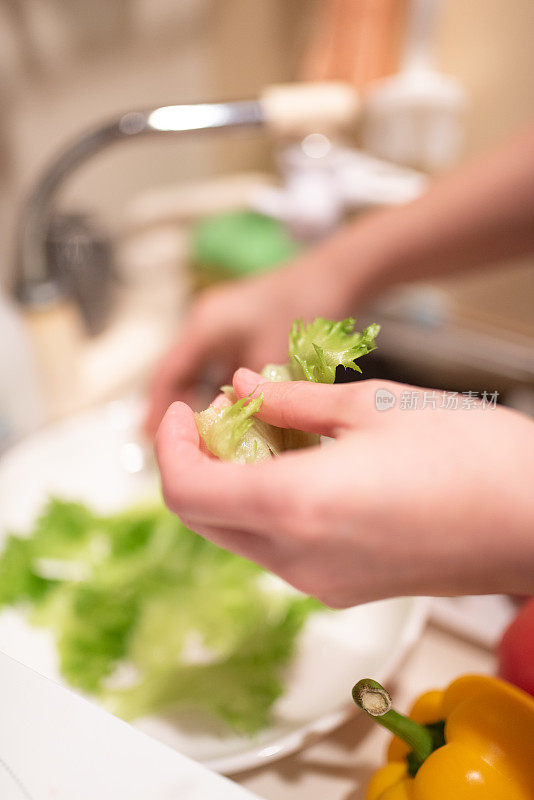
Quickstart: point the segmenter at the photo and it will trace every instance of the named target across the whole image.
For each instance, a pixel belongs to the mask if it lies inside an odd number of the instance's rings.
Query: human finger
[[[263,404],[257,416],[266,422],[284,428],[293,428],[313,433],[329,436],[335,436],[345,429],[365,425],[377,409],[373,406],[369,382],[362,381],[357,384],[328,385],[304,381],[275,382],[267,380],[257,373],[241,368],[234,375],[234,388],[238,397],[263,394]]]

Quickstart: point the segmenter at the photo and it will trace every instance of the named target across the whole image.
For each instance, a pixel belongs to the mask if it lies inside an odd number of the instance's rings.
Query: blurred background
[[[143,384],[176,327],[193,290],[221,277],[234,277],[280,261],[325,234],[346,217],[379,205],[406,201],[425,190],[427,177],[453,167],[533,119],[534,7],[529,0],[442,0],[292,0],[119,0],[115,2],[71,0],[0,0],[0,94],[3,111],[0,127],[0,276],[3,289],[0,418],[5,442],[45,421]],[[461,388],[481,388],[502,389],[518,407],[531,408],[534,272],[529,259],[480,275],[453,278],[399,291],[382,302],[381,313],[392,317],[390,340],[385,333],[381,346],[383,375]],[[56,278],[32,294],[21,263],[20,244],[28,206],[47,170],[83,134],[126,112],[172,104],[259,98],[267,86],[300,80],[340,80],[357,89],[362,106],[344,124],[286,131],[246,128],[236,132],[138,138],[101,149],[66,175],[47,202],[42,246]],[[265,215],[275,225],[259,227],[259,256],[250,263],[234,254],[212,254],[212,229],[201,228],[205,216],[234,214]],[[316,167],[325,154],[329,165],[339,149],[356,176],[351,190],[343,195]],[[402,147],[403,127],[410,123],[422,126],[420,150]],[[306,208],[302,189],[310,180],[320,201]],[[400,85],[388,86],[392,74],[400,75]],[[362,152],[380,161],[355,160]]]

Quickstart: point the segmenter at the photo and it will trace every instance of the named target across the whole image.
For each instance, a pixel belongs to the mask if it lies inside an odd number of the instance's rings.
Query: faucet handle
[[[266,124],[280,137],[300,137],[316,132],[333,135],[340,130],[351,126],[359,116],[361,105],[359,94],[355,87],[348,83],[336,81],[321,81],[270,85],[264,90],[260,97],[260,102]]]

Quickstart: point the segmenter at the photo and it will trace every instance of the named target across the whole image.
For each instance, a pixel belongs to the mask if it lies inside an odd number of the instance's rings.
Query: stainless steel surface
[[[359,321],[363,326],[378,318],[382,326],[378,349],[366,364],[365,377],[392,380],[413,385],[441,390],[464,392],[472,391],[480,395],[484,392],[497,392],[499,402],[528,414],[534,415],[534,350],[532,337],[503,332],[494,328],[471,328],[453,319],[424,323],[404,314],[380,309],[377,303],[377,308],[361,316]]]
[[[473,330],[459,324],[451,323],[434,326],[427,326],[381,314],[380,320],[382,325],[380,348],[399,364],[407,363],[413,366],[419,365],[427,371],[431,369],[443,377],[453,370],[455,375],[464,374],[469,380],[478,381],[485,378],[498,379],[507,385],[518,384],[534,384],[534,352],[532,338],[518,334],[500,337],[495,330]]]
[[[53,301],[62,293],[47,251],[47,240],[53,213],[53,203],[60,188],[78,167],[100,151],[112,145],[142,136],[152,136],[258,126],[263,123],[262,107],[258,101],[238,101],[234,102],[165,106],[146,110],[126,113],[87,132],[65,148],[42,174],[23,209],[19,221],[17,235],[17,296],[25,304],[43,306]]]

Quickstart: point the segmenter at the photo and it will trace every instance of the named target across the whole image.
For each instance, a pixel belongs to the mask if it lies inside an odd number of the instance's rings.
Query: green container
[[[191,234],[191,249],[194,268],[200,285],[204,285],[218,281],[246,277],[263,272],[290,260],[300,251],[302,246],[290,237],[281,223],[266,216],[250,211],[235,211],[204,217],[193,226]]]

